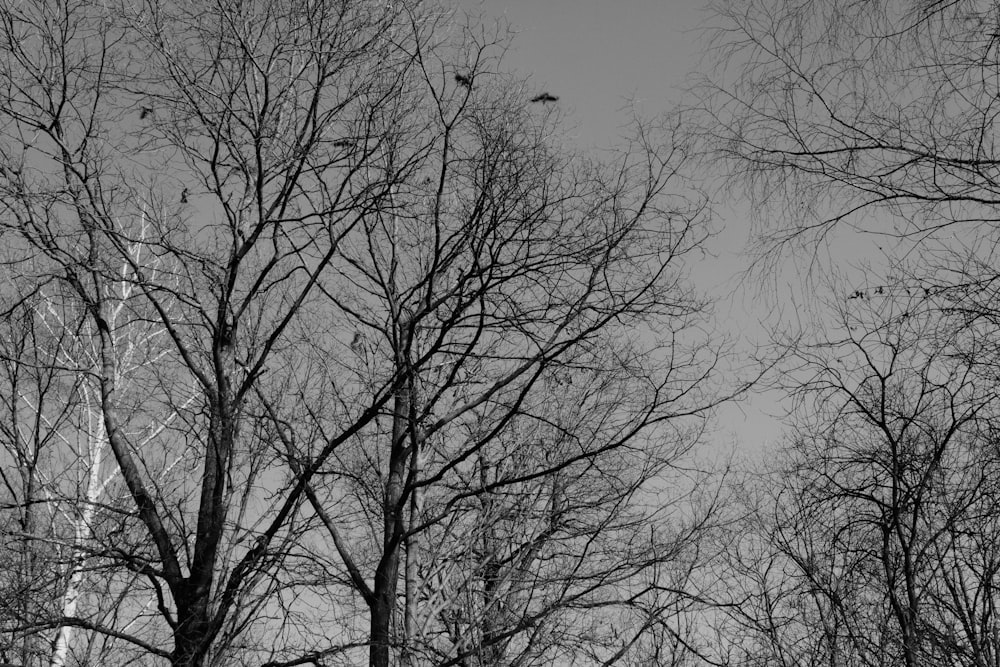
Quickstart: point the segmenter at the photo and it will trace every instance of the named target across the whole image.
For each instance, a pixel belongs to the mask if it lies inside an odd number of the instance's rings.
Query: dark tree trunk
[[[172,667],[201,667],[215,637],[216,625],[211,605],[219,547],[224,530],[224,524],[227,513],[227,474],[236,434],[235,410],[229,400],[228,379],[224,371],[219,374],[220,380],[217,394],[213,401],[209,438],[202,481],[194,555],[190,568],[190,575],[174,588],[178,613],[178,626],[175,632],[174,650],[171,659]]]
[[[392,642],[392,618],[395,608],[396,582],[398,571],[398,553],[387,554],[383,559],[384,567],[381,562],[375,578],[375,590],[374,603],[370,608],[371,621],[370,626],[370,652],[369,667],[389,667],[390,661],[390,649]]]
[[[383,542],[382,555],[374,577],[373,601],[370,607],[371,622],[370,629],[370,667],[389,667],[390,646],[392,642],[392,622],[395,611],[401,550],[405,519],[407,475],[412,451],[408,437],[412,395],[412,380],[409,376],[409,365],[407,359],[410,337],[409,320],[400,322],[396,366],[404,376],[394,398],[394,408],[391,449],[388,474],[383,501]]]
[[[179,625],[174,634],[174,649],[171,655],[171,667],[203,667],[209,639],[208,624],[203,614],[201,618],[189,618]]]

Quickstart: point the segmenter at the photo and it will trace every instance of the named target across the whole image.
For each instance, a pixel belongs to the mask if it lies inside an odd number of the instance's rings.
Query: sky
[[[507,21],[517,33],[505,62],[508,67],[529,78],[534,88],[556,94],[572,131],[583,148],[609,146],[622,136],[622,127],[630,118],[622,109],[633,99],[643,115],[652,116],[681,101],[684,79],[703,64],[704,27],[711,21],[707,0],[453,0],[460,9],[490,22],[497,19]],[[745,268],[748,215],[746,207],[717,205],[713,226],[719,234],[710,241],[710,254],[691,268],[694,285],[713,299],[720,328],[730,336],[742,336],[741,347],[749,349],[766,338],[766,331],[758,324],[767,308],[750,290],[735,291],[741,269]],[[779,415],[783,409],[774,393],[722,408],[716,419],[711,449],[718,454],[733,449],[749,458],[764,448],[781,442]]]
[[[697,26],[708,17],[703,0],[455,0],[462,10],[489,19],[507,20],[518,33],[506,62],[510,67],[529,77],[536,86],[558,96],[583,144],[605,146],[619,136],[622,123],[629,118],[620,111],[629,99],[635,99],[643,112],[652,114],[678,100],[679,92],[674,88],[682,83],[686,74],[697,66],[700,48]]]

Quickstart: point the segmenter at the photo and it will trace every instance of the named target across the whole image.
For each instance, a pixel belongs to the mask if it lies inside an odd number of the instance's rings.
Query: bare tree
[[[3,482],[4,537],[5,549],[9,554],[5,567],[3,606],[4,629],[10,638],[4,649],[4,658],[33,665],[37,657],[45,653],[45,646],[30,630],[37,622],[51,620],[50,604],[57,587],[49,573],[60,566],[49,545],[58,536],[56,512],[50,502],[58,492],[57,469],[47,463],[57,457],[55,441],[60,437],[66,424],[72,421],[75,404],[73,382],[48,355],[68,333],[61,329],[54,333],[54,339],[36,322],[31,310],[14,314],[7,319],[2,341],[5,396],[2,427],[4,463],[0,478]]]
[[[777,261],[783,252],[807,251],[813,266],[842,276],[860,251],[835,244],[839,231],[868,231],[877,264],[837,297],[833,313],[841,340],[819,335],[816,346],[792,345],[802,366],[816,375],[796,386],[823,400],[805,406],[812,420],[796,431],[796,467],[781,472],[783,495],[764,504],[773,511],[751,542],[749,560],[740,564],[756,575],[753,647],[759,657],[786,665],[816,655],[833,664],[991,664],[996,653],[989,635],[995,602],[991,524],[982,514],[995,498],[994,386],[996,177],[995,173],[996,11],[988,2],[798,2],[750,0],[718,6],[719,29],[715,34],[721,70],[699,87],[712,134],[710,154],[727,159],[729,181],[750,194],[764,258]],[[796,527],[786,537],[774,538],[785,524]],[[798,610],[805,603],[811,611],[806,623]]]
[[[395,134],[391,127],[381,164],[407,164],[409,171],[345,241],[345,263],[334,262],[338,285],[352,285],[352,291],[326,290],[345,330],[338,348],[317,352],[332,361],[325,384],[336,414],[352,412],[389,390],[393,402],[333,454],[325,483],[312,482],[308,495],[343,563],[343,579],[369,610],[370,665],[433,660],[438,664],[535,664],[563,651],[617,641],[587,633],[611,615],[671,596],[656,568],[680,555],[701,517],[665,535],[653,527],[658,513],[646,504],[667,470],[693,447],[709,409],[724,397],[710,388],[717,353],[688,339],[702,320],[702,305],[682,286],[680,260],[702,240],[696,224],[702,210],[667,191],[684,156],[672,137],[643,128],[632,148],[610,167],[572,159],[553,143],[555,114],[525,105],[525,87],[515,82],[487,86],[486,46],[474,43],[467,68],[481,85],[440,90],[450,65],[422,53],[419,68],[429,88],[403,127],[421,126],[421,135]],[[338,427],[329,410],[309,413],[279,429],[296,475],[314,465]],[[297,397],[317,390],[311,386],[296,389]]]
[[[750,0],[717,5],[718,29],[714,34],[720,75],[705,78],[698,90],[711,121],[704,125],[713,156],[726,160],[733,183],[745,186],[752,199],[762,249],[774,260],[778,250],[806,249],[817,259],[823,256],[817,249],[847,229],[874,233],[866,239],[886,256],[913,251],[913,246],[935,252],[950,248],[966,258],[979,242],[991,239],[998,204],[994,136],[996,88],[996,15],[992,5],[970,1],[917,3],[893,0],[875,2]],[[935,279],[902,280],[898,274],[870,284],[895,293],[954,285],[964,281],[943,271]],[[845,267],[843,246],[829,258],[833,267]],[[932,253],[917,264],[938,264]],[[960,268],[964,262],[948,260],[948,269]]]
[[[122,623],[138,623],[113,587],[105,588],[98,573],[114,578],[106,568],[108,553],[125,547],[118,531],[123,528],[121,517],[126,511],[118,474],[111,461],[97,397],[99,389],[94,379],[99,367],[92,331],[73,307],[44,288],[8,314],[3,340],[4,389],[8,399],[3,426],[4,478],[7,511],[20,515],[4,534],[20,541],[21,562],[8,568],[11,576],[30,586],[19,593],[9,590],[4,614],[11,637],[21,637],[20,664],[67,664],[77,625],[103,627],[108,615],[117,615]],[[131,387],[131,369],[150,361],[144,356],[145,344],[157,334],[154,326],[126,326],[116,331],[123,365],[118,380],[124,387]],[[100,643],[75,647],[76,660],[98,660],[105,648]],[[149,438],[164,426],[153,426]]]
[[[67,643],[69,627],[177,667],[231,664],[323,664],[367,651],[369,663],[536,664],[572,654],[609,665],[666,627],[682,606],[697,535],[713,508],[680,509],[691,482],[669,494],[674,466],[697,442],[710,408],[745,385],[718,392],[712,378],[719,352],[705,338],[705,307],[684,284],[684,257],[704,241],[702,200],[686,198],[677,172],[686,156],[671,127],[638,126],[634,141],[604,164],[573,154],[562,142],[553,105],[532,105],[527,87],[502,71],[503,31],[456,30],[451,15],[430,4],[349,2],[95,3],[64,1],[6,3],[0,28],[0,84],[8,101],[0,110],[0,225],[17,285],[4,293],[4,308],[76,336],[89,355],[71,366],[88,392],[82,413],[101,417],[93,433],[114,455],[123,502],[102,509],[100,529],[87,528],[90,487],[76,497],[84,551],[67,562],[101,563],[115,613],[99,618],[75,612],[65,598],[51,625]],[[418,603],[433,575],[452,590],[431,615]],[[69,315],[59,321],[24,306],[56,302]],[[11,422],[24,420],[24,406],[13,406]],[[125,650],[102,660],[128,662]]]
[[[385,189],[364,170],[382,142],[367,126],[406,101],[399,78],[410,60],[403,41],[422,38],[418,16],[406,8],[297,3],[224,4],[210,9],[177,2],[117,7],[72,1],[4,6],[3,123],[4,236],[12,250],[12,269],[37,277],[35,290],[50,289],[79,311],[94,335],[102,424],[145,540],[115,545],[119,564],[146,580],[159,628],[83,627],[126,640],[179,666],[219,659],[212,646],[223,631],[240,630],[254,608],[239,597],[260,584],[259,573],[270,568],[300,529],[294,522],[304,482],[286,489],[263,507],[248,504],[267,462],[260,429],[247,418],[247,402],[277,351],[288,351],[288,325],[318,286],[343,237]],[[125,393],[122,327],[152,321],[164,334],[146,345],[147,363],[137,371],[139,389]],[[375,416],[384,397],[357,416],[359,425]],[[127,294],[119,299],[109,286],[127,282]],[[172,638],[173,649],[162,650],[163,632]],[[165,478],[167,461],[182,460]]]
[[[801,418],[777,465],[748,486],[751,510],[729,551],[729,618],[723,641],[733,664],[893,665],[983,665],[995,660],[995,530],[990,520],[999,473],[994,438],[998,403],[994,383],[983,381],[992,364],[985,353],[972,353],[967,329],[956,334],[949,319],[915,296],[901,318],[886,301],[844,309],[841,336],[798,341],[791,354],[798,363],[786,378],[801,400]]]

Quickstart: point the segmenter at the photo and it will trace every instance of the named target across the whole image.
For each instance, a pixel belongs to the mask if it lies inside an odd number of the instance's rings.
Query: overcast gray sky
[[[697,63],[699,36],[695,29],[707,16],[701,0],[456,0],[461,8],[473,14],[481,14],[487,19],[506,18],[519,33],[507,64],[526,75],[541,89],[547,89],[560,97],[560,103],[577,125],[581,141],[584,145],[605,145],[614,140],[622,123],[628,118],[619,111],[627,99],[636,98],[646,113],[654,113],[677,100],[678,92],[673,89]]]

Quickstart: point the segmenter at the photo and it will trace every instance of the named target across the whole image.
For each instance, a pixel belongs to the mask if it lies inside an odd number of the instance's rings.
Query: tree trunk
[[[88,435],[90,458],[87,474],[88,478],[85,503],[74,523],[74,548],[68,583],[62,597],[62,617],[67,618],[74,618],[77,614],[80,591],[84,580],[85,560],[87,556],[85,545],[91,538],[91,527],[94,521],[95,509],[107,483],[101,481],[103,460],[106,444],[106,439],[102,420],[97,418],[92,420],[97,426],[97,433]],[[63,624],[59,629],[50,659],[50,667],[63,667],[66,663],[75,627]]]
[[[214,639],[215,631],[210,605],[220,542],[228,509],[226,473],[234,444],[236,428],[233,408],[228,403],[228,386],[224,378],[220,385],[220,398],[214,407],[209,443],[201,485],[201,492],[196,539],[190,574],[178,588],[184,592],[178,596],[178,627],[175,633],[175,649],[171,659],[173,667],[200,667]]]
[[[374,577],[373,602],[371,606],[371,634],[370,667],[388,667],[392,617],[395,610],[395,599],[397,590],[404,505],[402,501],[405,485],[406,462],[408,451],[406,444],[405,412],[408,401],[408,392],[404,387],[396,397],[393,431],[393,451],[390,461],[390,470],[384,497],[383,553]]]
[[[211,627],[208,602],[210,596],[188,579],[176,589],[178,625],[174,633],[174,649],[171,656],[171,667],[202,667],[211,641]]]
[[[417,667],[417,661],[412,648],[418,632],[416,613],[417,598],[420,586],[419,575],[419,566],[420,556],[418,539],[416,535],[408,534],[405,543],[405,605],[403,650],[401,664],[405,667]],[[421,509],[419,489],[412,489],[409,507],[409,527],[415,525],[419,520]],[[414,445],[411,468],[411,478],[416,480],[419,473],[419,452]]]
[[[403,507],[401,502],[405,484],[406,447],[405,418],[408,401],[408,390],[401,388],[395,399],[392,454],[390,458],[390,468],[384,496],[383,552],[374,577],[373,602],[371,606],[370,667],[388,667],[392,617],[395,610],[395,597],[397,592],[401,527]]]
[[[369,667],[390,667],[390,647],[392,643],[392,636],[391,627],[395,604],[396,582],[398,571],[398,552],[384,555],[376,574],[374,603],[370,607],[371,620],[370,627],[370,650]]]
[[[205,654],[203,647],[205,637],[196,631],[181,632],[179,629],[175,635],[175,647],[171,657],[171,667],[203,667]]]
[[[412,380],[409,376],[409,366],[407,359],[410,337],[409,318],[400,320],[396,363],[398,372],[403,376],[394,398],[394,407],[391,448],[388,473],[383,500],[383,542],[382,557],[375,572],[373,602],[371,606],[370,667],[389,667],[392,621],[395,610],[400,558],[406,511],[405,494],[412,449],[408,441],[409,425],[412,402]]]
[[[498,541],[493,525],[495,520],[492,494],[487,492],[482,495],[482,512],[483,530],[481,550],[487,560],[483,565],[483,572],[480,627],[476,641],[476,651],[473,664],[477,667],[495,666],[499,661],[502,652],[496,644],[496,637],[500,630],[498,619],[497,599],[500,574],[500,567],[496,559]],[[483,453],[480,457],[480,484],[483,489],[488,488],[491,482],[490,475],[491,461]]]

